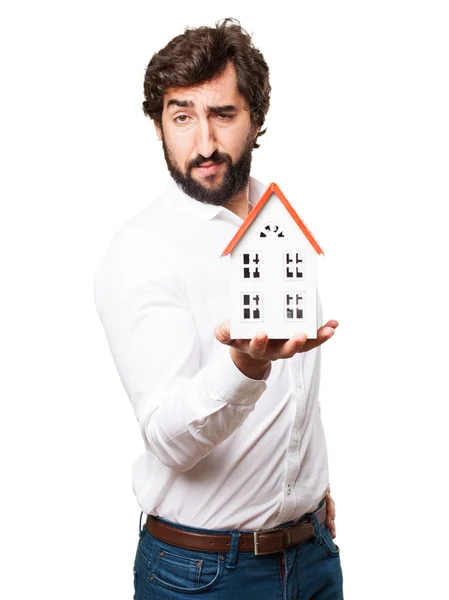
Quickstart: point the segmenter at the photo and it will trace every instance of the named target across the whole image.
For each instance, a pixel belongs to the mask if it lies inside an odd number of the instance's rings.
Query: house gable
[[[232,252],[236,246],[247,232],[262,210],[267,205],[268,201],[275,201],[274,195],[280,201],[287,211],[290,216],[302,232],[317,254],[323,254],[322,250],[309,230],[288,201],[283,194],[277,184],[271,183],[267,188],[265,192],[249,214],[221,255],[226,256]],[[277,232],[269,230],[270,235]]]

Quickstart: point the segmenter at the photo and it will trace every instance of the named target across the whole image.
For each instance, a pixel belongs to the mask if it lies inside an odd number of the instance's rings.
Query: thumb
[[[229,344],[230,340],[230,323],[229,319],[218,325],[215,331],[215,334],[216,338],[220,343],[225,344]]]

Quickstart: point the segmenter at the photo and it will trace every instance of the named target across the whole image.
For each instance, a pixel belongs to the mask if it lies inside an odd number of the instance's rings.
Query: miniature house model
[[[309,338],[317,338],[317,254],[324,254],[309,231],[276,184],[272,182],[252,210],[224,251],[223,256],[230,254],[231,316],[231,339],[250,339],[259,331],[265,331],[271,339],[288,339],[296,332],[305,332]]]

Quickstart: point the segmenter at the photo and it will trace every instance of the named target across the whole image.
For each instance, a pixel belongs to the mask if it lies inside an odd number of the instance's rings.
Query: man
[[[319,408],[320,345],[332,336],[338,323],[332,320],[319,328],[317,340],[309,340],[300,331],[289,340],[269,340],[263,330],[251,340],[230,340],[227,261],[218,257],[266,188],[250,176],[251,158],[269,106],[270,87],[266,62],[237,22],[227,19],[212,28],[189,29],[152,57],[146,72],[144,112],[154,121],[172,179],[163,195],[122,227],[115,236],[95,277],[95,300],[119,374],[139,422],[146,450],[133,465],[133,489],[147,522],[140,532],[134,567],[135,598],[183,598],[194,592],[208,598],[342,599],[342,577],[338,547],[333,543],[335,506],[330,498],[326,448]]]

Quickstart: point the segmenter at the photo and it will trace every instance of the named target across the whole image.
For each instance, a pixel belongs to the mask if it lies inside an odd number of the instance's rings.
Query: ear
[[[159,125],[155,120],[154,123],[154,124],[157,136],[160,142],[161,139],[162,141],[162,133],[161,129]]]
[[[259,132],[260,128],[260,126],[254,125],[252,128],[252,134],[253,140],[255,140]]]

